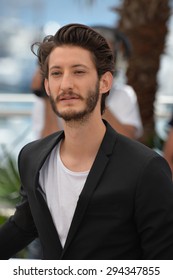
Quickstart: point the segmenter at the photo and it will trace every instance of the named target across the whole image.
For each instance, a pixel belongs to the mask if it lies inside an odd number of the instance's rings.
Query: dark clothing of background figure
[[[32,92],[37,96],[43,98],[48,98],[48,97],[45,90],[43,81],[40,88],[41,89],[36,89],[32,88]]]
[[[173,114],[172,117],[168,124],[170,124],[168,125],[173,127]]]

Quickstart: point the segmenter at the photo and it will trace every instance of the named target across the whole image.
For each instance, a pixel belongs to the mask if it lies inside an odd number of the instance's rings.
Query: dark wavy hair
[[[114,55],[107,42],[105,38],[99,33],[90,27],[82,24],[75,23],[73,24],[69,24],[62,27],[58,30],[54,36],[52,35],[46,36],[43,40],[43,42],[37,42],[31,45],[31,49],[33,53],[37,56],[43,77],[44,78],[48,78],[48,62],[50,53],[58,46],[67,45],[79,46],[91,52],[99,78],[100,79],[103,74],[109,71],[114,75],[115,62]],[[103,113],[105,106],[105,99],[109,92],[102,95],[101,108],[101,112]]]

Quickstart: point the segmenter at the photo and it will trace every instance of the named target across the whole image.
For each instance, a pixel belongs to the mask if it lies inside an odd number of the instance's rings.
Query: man
[[[142,137],[143,133],[143,128],[141,116],[138,102],[136,93],[132,87],[126,83],[126,73],[128,66],[128,61],[130,57],[131,53],[131,47],[129,42],[126,36],[117,30],[106,26],[93,26],[94,30],[100,33],[107,41],[112,50],[116,57],[116,62],[115,66],[116,70],[114,74],[114,78],[111,90],[109,96],[106,100],[106,109],[102,117],[118,132],[132,139],[138,140]]]
[[[0,258],[4,259],[10,257],[38,236],[41,241],[44,259],[173,259],[173,188],[169,166],[163,158],[138,142],[134,142],[113,130],[107,122],[103,122],[101,115],[104,111],[105,99],[111,88],[114,66],[113,54],[104,38],[98,33],[86,26],[79,24],[69,24],[59,29],[55,35],[49,37],[39,44],[37,53],[45,81],[45,89],[50,98],[53,108],[57,115],[63,119],[64,131],[58,132],[40,140],[35,141],[25,146],[19,154],[19,170],[21,178],[21,192],[22,200],[13,216],[0,230]]]

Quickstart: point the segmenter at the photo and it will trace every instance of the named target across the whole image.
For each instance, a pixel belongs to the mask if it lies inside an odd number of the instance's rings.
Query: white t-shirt
[[[136,128],[136,137],[138,138],[142,135],[143,131],[143,127],[141,119],[139,107],[136,94],[134,90],[131,86],[125,84],[119,85],[116,84],[116,79],[113,83],[113,85],[110,93],[106,100],[106,105],[110,110],[112,113],[121,123],[135,126]]]
[[[49,157],[48,157],[40,171],[40,175],[39,180],[41,186],[46,196],[46,200],[55,226],[59,235],[62,246],[64,246],[71,223],[76,207],[78,200],[80,194],[82,190],[89,172],[90,171],[82,172],[74,172],[66,168],[61,160],[59,150],[60,144],[58,144],[52,151]]]

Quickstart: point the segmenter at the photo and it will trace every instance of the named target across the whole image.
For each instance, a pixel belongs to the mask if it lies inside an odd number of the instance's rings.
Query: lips
[[[68,96],[63,96],[59,98],[60,101],[67,100],[75,99],[79,99],[79,97],[70,95],[66,95]]]
[[[59,102],[60,101],[66,101],[70,100],[81,99],[81,97],[77,94],[71,93],[73,94],[67,94],[69,93],[65,94],[66,93],[62,94],[57,98]]]

